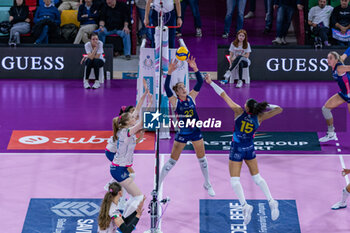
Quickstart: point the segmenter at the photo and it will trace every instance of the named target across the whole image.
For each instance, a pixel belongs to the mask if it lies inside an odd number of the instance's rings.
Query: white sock
[[[330,125],[329,127],[328,125],[328,132],[330,133],[334,133],[335,130],[334,125]]]
[[[342,202],[345,203],[346,203],[346,201],[349,195],[349,193],[346,188],[346,186],[343,190],[342,195]]]
[[[210,185],[209,177],[208,164],[206,156],[205,156],[202,158],[198,159],[198,160],[200,164],[201,170],[205,180],[205,184],[208,185]]]
[[[131,197],[126,203],[125,212],[124,210],[123,217],[126,218],[131,215],[134,211],[136,211],[137,208],[139,204],[143,199],[143,195],[138,195],[140,196]]]
[[[240,203],[242,206],[246,204],[246,200],[243,192],[243,189],[240,182],[240,177],[231,177],[230,181],[231,183],[231,185],[240,202]]]
[[[161,171],[159,179],[159,185],[161,185],[165,177],[169,172],[175,165],[177,161],[171,158],[164,164],[164,165]]]
[[[253,176],[252,177],[255,183],[258,185],[265,195],[268,201],[273,200],[272,196],[271,195],[270,191],[266,182],[261,176],[259,173]]]

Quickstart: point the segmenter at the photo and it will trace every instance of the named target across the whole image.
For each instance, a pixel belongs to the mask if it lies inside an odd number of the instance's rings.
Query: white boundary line
[[[343,169],[346,168],[343,157],[344,156],[340,154],[339,157],[341,165]],[[349,183],[349,178],[347,174],[346,176],[344,176],[347,186]]]
[[[101,151],[101,153],[88,153],[90,152],[84,153],[86,152],[80,153],[63,153],[65,152],[59,153],[49,153],[45,152],[41,153],[18,153],[14,152],[10,153],[0,153],[0,158],[1,160],[1,156],[6,156],[27,155],[29,156],[34,155],[46,155],[51,156],[49,155],[72,156],[83,155],[100,156],[104,156],[104,152]],[[281,156],[294,157],[299,157],[303,156],[308,157],[337,157],[340,155],[338,154],[257,154],[257,156],[266,156],[277,157]],[[223,156],[228,157],[229,152],[225,153],[206,153],[206,156]],[[146,156],[154,156],[154,153],[135,153],[135,156],[145,155]],[[185,156],[191,156],[195,154],[196,153],[183,153],[180,155]],[[349,158],[350,154],[345,154],[341,155]],[[169,153],[162,154],[164,158],[165,155],[170,155],[170,153]]]

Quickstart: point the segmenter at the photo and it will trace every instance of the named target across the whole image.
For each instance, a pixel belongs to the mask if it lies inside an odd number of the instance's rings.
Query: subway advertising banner
[[[84,72],[84,65],[79,64],[84,53],[85,55],[85,50],[83,45],[79,46],[69,45],[53,45],[48,47],[36,46],[24,46],[12,48],[10,47],[0,47],[1,51],[0,56],[0,79],[18,78],[23,79],[82,79]],[[104,45],[104,51],[106,62],[104,67],[105,71],[113,72],[113,45]]]
[[[337,51],[341,56],[345,51],[345,49],[328,49],[316,50],[312,47],[308,46],[293,47],[259,46],[252,46],[252,51],[249,58],[251,60],[251,64],[249,68],[251,80],[287,80],[292,81],[296,80],[301,81],[301,80],[310,81],[332,81],[331,71],[327,63],[327,56],[330,51]],[[224,79],[223,75],[224,75],[229,66],[228,58],[229,52],[229,45],[223,46],[219,45],[217,54],[218,58],[217,70],[219,80]]]

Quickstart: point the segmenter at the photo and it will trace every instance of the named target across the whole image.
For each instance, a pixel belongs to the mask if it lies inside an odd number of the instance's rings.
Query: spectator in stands
[[[181,27],[182,23],[182,18],[180,0],[163,0],[164,25],[169,26],[176,26]],[[147,27],[148,26],[150,22],[149,21],[150,8],[152,1],[153,3],[153,9],[151,13],[152,22],[152,26],[158,26],[158,15],[161,9],[160,4],[160,0],[147,0],[145,14],[145,18],[144,23]],[[175,48],[175,36],[176,32],[175,28],[170,28],[168,32],[169,34],[169,48]],[[153,49],[155,46],[155,39],[154,37],[155,31],[154,27],[151,31],[152,31],[152,38],[151,42]],[[175,6],[174,8],[174,4],[175,2]]]
[[[60,5],[61,1],[62,0],[52,0],[51,3],[52,5],[58,7]],[[39,6],[44,6],[45,3],[44,0],[39,0]]]
[[[84,80],[84,88],[88,89],[91,88],[91,87],[89,83],[89,79],[91,72],[92,68],[94,69],[95,79],[95,81],[92,87],[94,89],[96,89],[100,87],[99,76],[99,69],[104,66],[105,60],[103,57],[103,42],[99,40],[99,39],[97,34],[93,32],[90,37],[90,42],[85,43],[85,50],[87,54],[83,58],[81,62],[81,65],[84,61],[85,62],[86,70]]]
[[[250,9],[248,13],[244,16],[244,19],[248,19],[256,17],[255,16],[256,4],[256,0],[250,0],[249,3]]]
[[[276,10],[277,8],[277,15],[276,30],[277,32],[275,40],[272,41],[272,43],[281,45],[282,44],[287,44],[286,37],[289,28],[292,20],[292,17],[294,13],[296,8],[299,10],[303,10],[303,5],[301,4],[301,0],[275,0],[274,5],[274,9]]]
[[[25,4],[24,0],[14,0],[14,5],[10,8],[9,13],[9,21],[12,25],[11,29],[10,30],[9,45],[15,45],[20,43],[20,34],[25,34],[30,32],[30,23],[29,25],[30,19],[28,18],[29,12],[29,8]]]
[[[332,13],[331,16],[331,23],[333,30],[332,34],[339,44],[342,45],[350,44],[349,32],[350,26],[350,11],[349,0],[341,0],[341,5],[334,8]]]
[[[184,18],[187,6],[190,5],[191,10],[194,18],[194,22],[195,32],[196,37],[202,37],[202,32],[201,28],[202,26],[199,9],[198,0],[181,0],[181,4],[182,20],[184,23]],[[177,29],[177,36],[182,36],[182,35],[181,31],[182,27]]]
[[[140,20],[142,25],[141,29],[139,29],[138,34],[138,36],[139,40],[140,40],[147,37],[151,42],[152,38],[151,30],[145,26],[144,21],[145,16],[146,0],[136,0],[136,5]]]
[[[224,76],[226,80],[233,77],[232,76],[232,71],[238,67],[238,71],[239,79],[236,86],[238,88],[242,87],[243,83],[243,68],[247,68],[250,64],[251,63],[249,59],[250,53],[251,53],[251,49],[250,45],[248,41],[247,32],[243,29],[242,29],[237,32],[237,35],[235,39],[231,44],[229,49],[230,55],[229,59],[230,65],[229,70],[227,70]]]
[[[62,0],[62,3],[59,5],[58,9],[61,13],[64,10],[78,10],[79,6],[82,4],[82,0]]]
[[[106,0],[106,5],[102,9],[100,16],[99,28],[100,30],[98,34],[99,38],[105,44],[106,36],[114,34],[118,35],[122,38],[123,42],[124,50],[124,54],[127,61],[131,59],[130,52],[131,54],[131,43],[129,26],[130,18],[130,11],[125,3],[114,0]]]
[[[243,28],[244,12],[245,7],[246,3],[246,0],[227,0],[227,10],[225,18],[224,28],[224,32],[221,37],[225,39],[228,38],[232,21],[232,17],[234,12],[235,7],[237,4],[237,14],[238,12],[237,21],[236,32]]]
[[[34,21],[35,24],[33,28],[33,36],[37,38],[35,42],[35,44],[46,44],[48,43],[49,33],[52,37],[57,35],[57,31],[61,22],[60,16],[59,12],[57,8],[51,4],[51,0],[44,0],[45,4],[43,6],[39,6],[35,14]]]
[[[88,38],[91,33],[96,30],[98,26],[97,25],[99,14],[97,6],[94,5],[96,4],[93,4],[92,0],[85,0],[85,4],[83,4],[79,6],[78,17],[78,21],[80,21],[80,28],[76,37],[74,41],[74,44],[80,44],[81,40],[85,43],[86,43],[90,40]]]
[[[274,0],[264,0],[265,8],[265,14],[266,12],[265,19],[265,28],[263,33],[266,34],[267,34],[271,31],[273,23],[274,8],[273,5]]]
[[[311,27],[311,29],[315,36],[316,37],[315,39],[317,42],[316,38],[321,38],[321,42],[323,42],[325,46],[329,46],[328,40],[329,24],[331,14],[333,10],[333,6],[327,5],[327,0],[318,0],[318,6],[316,6],[312,7],[309,11],[308,18],[308,23]]]

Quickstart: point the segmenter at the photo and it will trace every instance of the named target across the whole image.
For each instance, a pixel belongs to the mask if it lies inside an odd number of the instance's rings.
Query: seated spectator
[[[303,5],[301,5],[301,0],[275,0],[274,5],[274,9],[276,10],[277,9],[276,36],[275,40],[272,41],[272,43],[281,45],[282,44],[287,44],[286,37],[289,28],[292,20],[292,17],[294,13],[296,8],[299,10],[303,10]]]
[[[179,28],[182,24],[182,19],[180,0],[163,0],[163,12],[164,18],[163,16],[164,21],[163,21],[165,26],[173,26],[177,25]],[[152,24],[151,26],[158,26],[158,15],[161,8],[160,5],[160,0],[147,0],[145,14],[145,18],[144,23],[147,27],[150,24],[149,19],[150,12],[151,14]],[[176,32],[175,28],[172,28],[168,29],[168,34],[169,48],[175,48],[175,38]],[[154,36],[155,34],[155,30],[153,27],[152,30],[152,36],[151,47],[155,48],[155,40]],[[153,2],[153,9],[151,13],[150,11],[150,7],[152,2]],[[174,4],[175,2],[175,6],[174,8]],[[176,11],[175,9],[176,6]]]
[[[238,81],[236,87],[238,88],[242,87],[243,83],[243,68],[247,68],[250,64],[251,63],[249,59],[250,54],[251,52],[251,48],[249,42],[248,43],[247,32],[243,29],[242,29],[237,32],[237,35],[235,39],[231,44],[229,49],[230,53],[229,62],[230,60],[230,66],[228,72],[227,70],[224,76],[226,80],[233,77],[232,76],[232,71],[238,67],[239,80]]]
[[[233,14],[236,6],[237,4],[237,12],[238,16],[237,17],[237,21],[236,32],[243,28],[244,12],[245,7],[246,3],[246,0],[227,0],[226,3],[227,10],[225,18],[224,28],[224,32],[222,36],[224,39],[228,38],[232,21]]]
[[[35,24],[33,28],[33,36],[37,38],[35,42],[35,44],[48,44],[49,34],[52,36],[57,36],[59,27],[61,21],[59,12],[57,8],[51,4],[51,0],[44,0],[45,3],[44,6],[39,6],[35,14],[34,20],[33,20]]]
[[[11,29],[10,30],[9,45],[15,45],[20,43],[20,34],[25,34],[30,32],[30,23],[29,25],[30,19],[28,18],[29,12],[29,7],[25,5],[24,0],[14,0],[14,5],[10,8],[9,13],[9,21],[12,25]]]
[[[92,0],[85,0],[85,4],[80,5],[78,13],[78,21],[80,21],[80,28],[74,42],[74,44],[78,44],[82,41],[81,40],[85,43],[86,43],[90,40],[88,38],[91,33],[97,29],[97,23],[99,15],[98,12],[98,8],[93,4]]]
[[[106,36],[110,35],[115,34],[119,35],[123,41],[125,59],[129,60],[131,59],[130,52],[131,54],[131,43],[129,26],[130,18],[130,11],[126,4],[122,2],[116,2],[116,0],[106,0],[106,5],[102,9],[100,16],[99,29],[100,29],[98,35],[101,41],[105,44]]]
[[[151,29],[147,28],[144,23],[145,13],[146,4],[146,0],[136,0],[136,5],[138,13],[142,26],[140,30],[139,30],[137,35],[138,35],[139,40],[143,39],[144,38],[148,38],[151,42],[152,38]]]
[[[340,45],[349,45],[350,43],[350,31],[349,33],[350,25],[350,11],[349,0],[341,0],[340,4],[341,5],[334,8],[332,13],[331,16],[332,34],[333,38],[335,38]]]
[[[59,5],[58,9],[61,13],[64,10],[78,10],[79,6],[82,4],[82,0],[62,0],[62,3]]]
[[[310,9],[308,16],[308,23],[311,27],[311,29],[315,36],[315,41],[319,41],[318,38],[322,40],[319,42],[323,42],[325,46],[329,46],[328,40],[329,24],[331,14],[333,10],[333,7],[329,5],[325,5],[327,4],[327,0],[318,0],[318,6],[315,6]]]
[[[184,18],[187,6],[190,5],[190,6],[194,19],[195,36],[198,37],[202,37],[202,32],[201,27],[202,27],[199,9],[198,0],[182,0],[181,3],[182,20],[184,23]],[[177,36],[182,36],[182,35],[181,31],[182,27],[177,29]]]
[[[87,54],[87,55],[82,58],[81,65],[84,61],[85,62],[86,70],[84,80],[84,88],[88,89],[91,88],[91,87],[89,83],[89,79],[91,72],[92,68],[94,69],[95,79],[95,81],[92,87],[92,89],[96,89],[100,87],[99,76],[99,69],[104,66],[105,60],[103,57],[103,43],[98,39],[98,35],[97,34],[93,32],[90,37],[90,42],[85,43],[85,50]]]
[[[58,7],[60,5],[61,1],[62,0],[52,0],[51,2],[53,3],[50,3],[54,6]],[[45,3],[44,0],[39,0],[39,6],[44,6]]]

